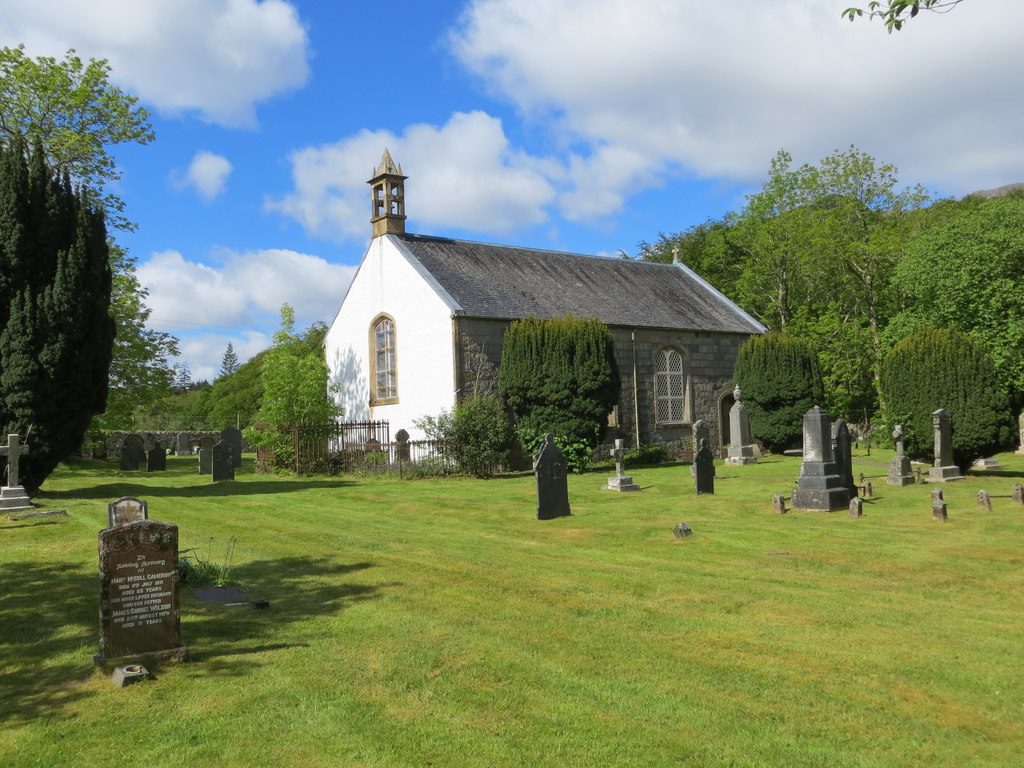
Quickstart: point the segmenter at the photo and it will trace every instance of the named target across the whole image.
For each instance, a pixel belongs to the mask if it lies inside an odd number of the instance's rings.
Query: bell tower
[[[405,221],[404,182],[408,177],[402,175],[401,167],[395,164],[388,150],[386,148],[374,176],[368,183],[371,187],[371,212],[372,236],[375,238],[385,234],[405,234]]]

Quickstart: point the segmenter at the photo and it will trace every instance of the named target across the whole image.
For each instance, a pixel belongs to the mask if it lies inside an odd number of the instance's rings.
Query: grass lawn
[[[1007,494],[1024,476],[1024,458],[1004,453],[1002,472],[980,472],[944,487],[950,520],[932,522],[929,486],[891,487],[880,477],[859,521],[840,513],[772,513],[771,495],[792,490],[800,460],[773,456],[747,467],[719,467],[715,496],[695,496],[687,465],[631,470],[643,492],[623,495],[601,489],[609,470],[569,478],[573,517],[538,522],[532,477],[432,479],[291,478],[254,475],[249,458],[235,481],[214,485],[196,474],[194,458],[170,458],[167,473],[120,473],[111,462],[83,462],[59,468],[35,500],[44,508],[68,510],[67,519],[0,523],[0,766],[204,766],[765,766],[1022,766],[1024,758],[1024,507],[996,498],[992,513],[976,508],[975,493]],[[153,669],[156,678],[119,690],[92,663],[98,633],[97,533],[106,523],[106,504],[124,494],[148,500],[151,518],[178,524],[182,545],[219,561],[234,537],[233,574],[251,597],[270,600],[269,610],[206,604],[182,589],[182,636],[192,661]],[[884,476],[886,452],[856,453],[854,472]],[[695,535],[677,541],[670,530],[679,521],[690,525]]]

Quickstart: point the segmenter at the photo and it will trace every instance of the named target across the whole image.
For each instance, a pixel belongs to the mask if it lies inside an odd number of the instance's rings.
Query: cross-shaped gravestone
[[[4,485],[8,487],[16,487],[20,486],[19,469],[19,460],[21,455],[29,453],[29,445],[20,445],[20,437],[16,434],[8,434],[8,444],[5,446],[0,446],[0,455],[7,456],[8,460],[7,478],[8,482]]]
[[[625,456],[624,441],[621,439],[615,439],[615,446],[612,450],[611,453],[615,460],[616,471],[616,475],[621,478],[624,474],[624,454]]]
[[[616,439],[611,454],[615,458],[616,466],[616,476],[608,480],[607,488],[611,490],[616,490],[621,492],[628,491],[640,491],[640,485],[633,483],[632,477],[624,475],[624,459],[625,451],[623,439]]]

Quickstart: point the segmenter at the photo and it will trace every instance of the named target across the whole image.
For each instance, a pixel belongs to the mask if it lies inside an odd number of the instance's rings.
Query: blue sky
[[[1024,179],[1023,4],[1016,0],[967,0],[945,15],[923,14],[899,33],[888,36],[879,22],[848,23],[839,13],[854,0],[432,0],[373,3],[324,0],[0,0],[0,45],[25,44],[28,54],[61,56],[67,48],[111,62],[113,81],[151,111],[156,141],[115,150],[123,176],[116,186],[139,230],[117,236],[138,261],[139,276],[150,292],[151,326],[177,335],[194,379],[214,377],[229,340],[243,360],[269,345],[283,301],[294,305],[300,325],[331,320],[370,236],[367,180],[386,146],[407,174],[408,231],[598,254],[637,253],[637,244],[742,207],[745,194],[757,190],[777,149],[786,148],[800,164],[852,145],[900,168],[903,184],[923,184],[936,195],[955,196]]]

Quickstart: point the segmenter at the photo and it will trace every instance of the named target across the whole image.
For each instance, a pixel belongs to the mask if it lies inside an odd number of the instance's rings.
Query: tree
[[[1024,294],[1021,290],[1021,277],[1024,273],[1024,193],[1016,192],[1004,197],[987,200],[968,198],[958,204],[945,206],[938,223],[924,231],[912,244],[896,271],[897,284],[908,299],[907,306],[894,322],[890,335],[894,340],[920,325],[955,327],[967,333],[984,347],[993,358],[1004,383],[1024,393]]]
[[[515,435],[503,401],[495,395],[481,394],[464,398],[454,409],[442,411],[440,415],[417,419],[414,423],[425,432],[430,439],[440,441],[443,451],[465,472],[481,478],[490,477],[500,466],[507,466]]]
[[[79,447],[92,416],[105,408],[114,329],[106,310],[111,297],[111,274],[104,217],[83,190],[73,191],[68,175],[58,178],[47,165],[37,138],[34,150],[28,152],[19,136],[8,145],[0,145],[0,426],[2,434],[15,433],[27,437],[31,452],[22,459],[21,483],[33,493],[58,464]]]
[[[608,327],[596,319],[582,319],[569,316],[547,320],[530,317],[513,322],[505,332],[499,379],[499,392],[513,412],[517,432],[526,450],[532,453],[547,432],[553,433],[571,468],[579,472],[585,467],[607,424],[607,415],[618,401],[620,381],[613,350],[613,342]]]
[[[281,309],[281,328],[274,334],[274,345],[267,353],[263,361],[261,377],[264,391],[261,406],[255,418],[257,424],[266,425],[264,429],[248,428],[245,433],[250,445],[275,448],[279,460],[286,461],[291,445],[283,428],[304,425],[319,427],[331,425],[342,415],[340,407],[329,397],[328,370],[322,346],[327,327],[324,323],[316,323],[300,335],[294,330],[294,310],[286,303]]]
[[[264,391],[262,376],[263,362],[271,350],[264,350],[239,367],[235,373],[218,378],[209,389],[204,390],[196,408],[196,417],[203,427],[211,429],[222,429],[228,425],[238,424],[242,428],[253,425],[262,402]]]
[[[869,2],[867,7],[868,19],[881,18],[890,34],[894,31],[899,31],[909,19],[916,17],[921,9],[943,13],[951,10],[962,0],[883,0]],[[865,10],[858,7],[849,7],[842,12],[841,17],[845,17],[852,21],[865,14]]]
[[[942,407],[951,415],[954,462],[965,472],[977,458],[989,456],[1008,445],[1012,432],[1009,397],[990,355],[968,335],[956,330],[924,326],[914,331],[891,349],[885,358],[881,383],[885,404],[885,423],[890,428],[896,424],[903,424],[906,452],[912,458],[931,461],[933,452],[932,413]]]
[[[135,228],[122,214],[124,206],[119,197],[104,190],[106,183],[119,180],[121,174],[112,155],[106,151],[108,146],[129,142],[144,144],[154,139],[147,110],[137,105],[137,99],[109,83],[110,67],[105,59],[90,59],[86,64],[69,49],[61,61],[51,57],[29,58],[21,46],[0,48],[0,131],[7,144],[20,135],[30,146],[37,141],[43,148],[46,160],[58,175],[66,175],[86,188],[91,201],[100,204],[107,212],[109,225],[116,228]]]
[[[763,442],[768,451],[779,452],[799,443],[805,413],[814,406],[822,404],[824,392],[817,354],[813,346],[802,339],[775,332],[752,337],[740,348],[734,368],[734,378],[742,393],[742,400],[746,407],[752,435]]]
[[[239,367],[239,362],[236,353],[234,352],[232,343],[228,342],[225,352],[222,359],[222,364],[219,376],[222,377],[236,372]]]

